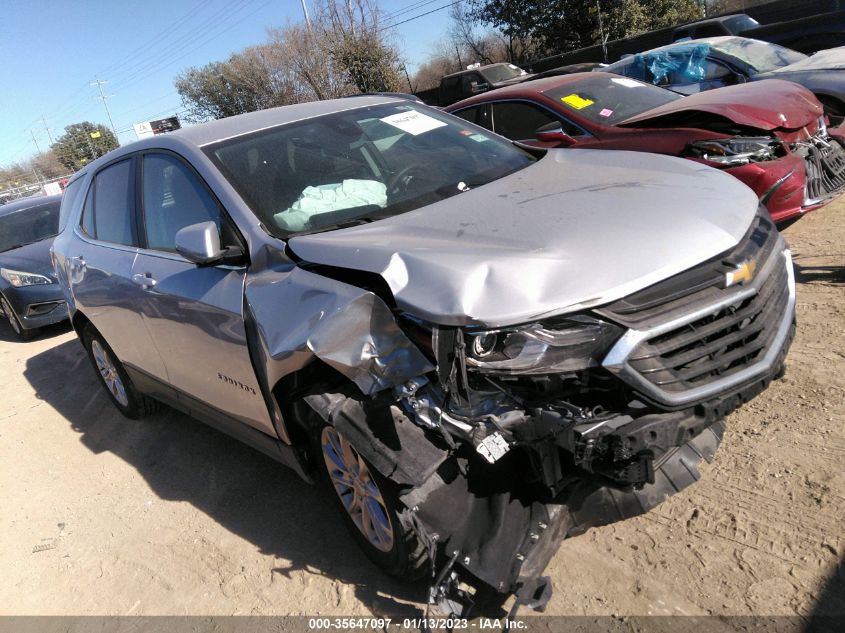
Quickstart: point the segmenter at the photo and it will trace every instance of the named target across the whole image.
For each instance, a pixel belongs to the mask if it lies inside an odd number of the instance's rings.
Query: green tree
[[[600,43],[602,32],[607,40],[621,39],[651,30],[670,26],[703,18],[703,10],[699,0],[470,0],[469,15],[475,22],[492,26],[508,37],[534,40],[543,54],[561,53]]]
[[[288,71],[277,47],[269,43],[248,48],[231,56],[224,62],[213,62],[199,68],[192,67],[177,76],[174,83],[184,105],[188,110],[186,119],[196,122],[217,119],[294,102],[292,86]]]
[[[74,171],[91,161],[120,146],[111,130],[102,125],[86,121],[66,126],[64,134],[50,147],[57,159],[67,168]]]
[[[400,90],[399,53],[387,40],[380,23],[380,12],[376,3],[371,0],[318,0],[313,4],[316,17],[314,28],[319,36],[318,44],[333,61],[337,72],[341,73],[345,82],[352,85],[361,93],[391,91]]]

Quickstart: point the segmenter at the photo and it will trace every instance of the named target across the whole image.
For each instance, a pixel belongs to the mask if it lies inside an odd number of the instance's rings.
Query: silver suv
[[[698,461],[711,459],[722,437],[725,415],[764,389],[781,372],[794,327],[794,281],[789,251],[751,191],[734,178],[689,161],[650,154],[592,150],[527,150],[457,118],[409,101],[387,97],[363,97],[286,107],[239,116],[144,140],[114,151],[79,172],[66,189],[53,257],[75,328],[115,405],[130,419],[149,414],[160,401],[207,422],[290,466],[305,480],[325,479],[353,533],[372,561],[405,579],[431,572],[430,601],[458,614],[483,594],[517,593],[517,603],[543,608],[551,588],[541,573],[563,539],[593,527],[643,513],[699,478]]]

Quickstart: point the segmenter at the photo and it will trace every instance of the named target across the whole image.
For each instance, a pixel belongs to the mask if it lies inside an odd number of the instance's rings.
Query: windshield
[[[53,237],[58,234],[59,218],[59,201],[45,205],[43,204],[17,210],[3,214],[0,207],[0,253],[18,247]]]
[[[496,83],[509,80],[518,77],[528,74],[525,71],[514,65],[510,64],[500,64],[479,70],[489,83]]]
[[[804,54],[778,45],[749,38],[728,38],[713,45],[718,50],[740,60],[760,73],[768,72],[797,62],[807,58]]]
[[[602,73],[594,75],[547,90],[543,94],[556,102],[562,103],[566,109],[599,125],[611,125],[683,97],[674,92],[625,77],[618,77]]]
[[[323,231],[386,217],[422,207],[500,178],[530,164],[535,159],[508,142],[460,119],[423,106],[406,102],[380,105],[337,113],[261,131],[214,145],[206,150],[268,230],[277,237],[286,238],[296,234]]]

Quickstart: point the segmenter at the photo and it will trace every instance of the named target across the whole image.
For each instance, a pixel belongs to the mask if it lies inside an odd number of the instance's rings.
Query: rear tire
[[[124,367],[105,340],[90,323],[85,328],[82,335],[82,341],[91,363],[98,375],[101,383],[112,402],[125,417],[132,419],[139,419],[147,416],[159,410],[161,404],[152,398],[139,392],[132,382]]]
[[[396,485],[377,472],[334,427],[324,424],[312,430],[312,449],[314,460],[321,477],[352,536],[370,560],[389,575],[408,581],[418,580],[426,574],[430,564],[428,550],[417,535],[398,497]]]
[[[21,324],[10,304],[8,302],[4,297],[0,296],[0,302],[2,305],[2,310],[11,328],[20,341],[29,341],[36,337],[39,332],[39,329],[25,329]]]

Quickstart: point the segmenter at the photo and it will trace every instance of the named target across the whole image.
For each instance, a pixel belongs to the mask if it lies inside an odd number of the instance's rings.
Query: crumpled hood
[[[564,149],[551,151],[536,163],[505,178],[417,210],[362,226],[292,238],[288,244],[295,254],[310,262],[381,274],[391,289],[399,308],[425,320],[442,325],[479,324],[494,327],[515,324],[611,302],[685,270],[734,246],[744,235],[759,205],[754,193],[735,178],[692,161],[638,152]]]
[[[49,251],[53,241],[53,237],[15,249],[0,253],[0,267],[26,272],[30,272],[45,275],[54,281],[55,277],[50,259]]]
[[[821,106],[810,90],[790,81],[768,79],[761,81],[736,85],[697,93],[658,107],[620,122],[621,126],[630,125],[680,112],[705,112],[725,117],[738,124],[768,130],[779,128],[796,129],[815,122],[824,113]]]
[[[837,47],[820,51],[807,58],[786,66],[775,69],[765,74],[789,73],[796,72],[820,70],[838,70],[845,69],[845,47]]]

